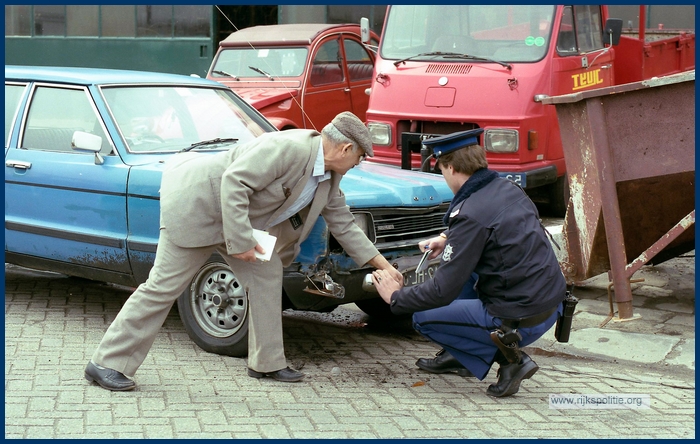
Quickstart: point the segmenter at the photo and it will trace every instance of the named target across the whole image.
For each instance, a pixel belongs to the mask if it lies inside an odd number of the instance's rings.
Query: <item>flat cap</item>
[[[337,115],[331,122],[338,130],[342,134],[358,144],[368,157],[373,157],[372,143],[370,134],[367,128],[361,120],[351,112],[346,111]]]
[[[453,133],[443,136],[427,139],[422,142],[425,145],[433,148],[433,154],[436,159],[438,159],[440,155],[447,154],[469,146],[479,144],[479,140],[478,136],[485,131],[481,128],[471,130]]]

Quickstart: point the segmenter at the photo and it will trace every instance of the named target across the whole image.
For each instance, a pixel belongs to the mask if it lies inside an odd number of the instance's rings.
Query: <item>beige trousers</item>
[[[96,364],[133,376],[146,357],[173,304],[188,286],[193,276],[215,251],[219,252],[247,291],[249,303],[249,342],[248,367],[259,372],[272,372],[286,367],[282,330],[281,302],[283,269],[279,256],[273,252],[270,262],[249,263],[227,256],[224,245],[195,248],[178,247],[169,240],[165,229],[161,229],[155,261],[148,278],[128,299],[107,331],[92,358]]]

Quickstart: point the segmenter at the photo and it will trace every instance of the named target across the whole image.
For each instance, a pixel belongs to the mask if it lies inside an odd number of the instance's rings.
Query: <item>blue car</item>
[[[5,259],[11,264],[134,287],[145,281],[153,264],[159,232],[159,188],[164,160],[182,150],[215,152],[252,139],[277,128],[228,88],[210,80],[168,74],[100,69],[5,66]],[[379,249],[405,276],[407,286],[422,282],[434,272],[435,262],[424,272],[414,273],[421,256],[416,242],[440,233],[445,227],[441,221],[452,195],[442,177],[364,162],[345,176],[340,184],[357,222]],[[329,312],[340,304],[355,303],[369,315],[388,315],[388,307],[375,292],[363,290],[363,279],[372,269],[358,266],[348,257],[320,217],[294,263],[285,269],[283,308]],[[176,304],[189,336],[205,351],[243,357],[247,352],[248,301],[238,287],[236,278],[221,258],[214,256],[198,271]]]

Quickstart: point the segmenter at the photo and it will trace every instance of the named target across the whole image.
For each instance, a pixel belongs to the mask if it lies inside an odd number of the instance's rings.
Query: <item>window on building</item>
[[[136,9],[137,37],[172,37],[172,19],[173,5],[137,5]]]
[[[5,36],[29,36],[32,34],[30,25],[31,21],[31,6],[24,5],[18,6],[5,5]]]
[[[66,7],[66,36],[99,36],[99,6],[93,5],[84,5],[74,6],[70,5]]]
[[[136,36],[135,6],[131,5],[104,5],[100,7],[101,23],[101,35],[105,37],[132,37]]]
[[[64,5],[36,5],[34,8],[34,35],[39,36],[65,36],[66,26],[66,9]]]
[[[211,6],[197,5],[175,5],[173,9],[174,33],[174,37],[208,37],[210,34]]]
[[[5,5],[5,36],[106,37],[143,37],[147,38],[198,37],[209,37],[211,33],[211,6],[207,5],[28,5]]]

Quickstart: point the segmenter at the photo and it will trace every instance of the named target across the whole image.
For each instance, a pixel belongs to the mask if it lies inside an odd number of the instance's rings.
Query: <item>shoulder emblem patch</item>
[[[446,244],[443,253],[442,260],[446,262],[450,261],[453,250],[452,246],[450,244]]]

